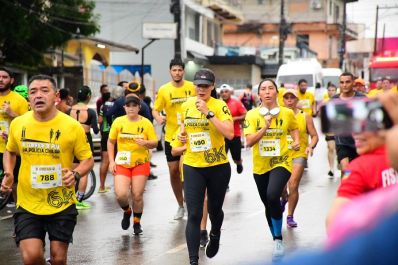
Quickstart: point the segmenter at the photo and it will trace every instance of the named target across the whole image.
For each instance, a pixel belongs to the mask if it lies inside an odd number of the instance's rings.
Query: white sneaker
[[[284,246],[282,240],[276,239],[274,242],[274,247],[272,257],[273,260],[279,259],[283,257],[284,255]]]
[[[183,218],[185,213],[185,208],[183,207],[179,207],[176,214],[175,213],[174,220],[178,220]]]

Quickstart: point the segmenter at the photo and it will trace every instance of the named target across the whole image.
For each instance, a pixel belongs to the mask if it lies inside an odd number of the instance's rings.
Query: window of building
[[[301,35],[297,35],[296,40],[296,42],[297,46],[302,48],[307,47],[308,49],[309,45],[309,35],[307,34],[303,34]]]
[[[339,21],[340,13],[339,6],[335,4],[334,9],[335,9],[334,12],[334,23],[338,23]]]
[[[194,10],[187,9],[186,16],[186,28],[187,32],[186,33],[189,38],[196,41],[200,41],[200,14],[193,11]]]

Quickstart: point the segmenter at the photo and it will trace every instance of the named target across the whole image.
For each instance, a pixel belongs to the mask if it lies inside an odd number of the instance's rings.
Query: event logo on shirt
[[[51,206],[57,208],[61,208],[64,204],[68,204],[69,202],[73,200],[74,193],[73,191],[69,189],[69,190],[64,187],[62,187],[62,195],[59,191],[55,190],[52,191],[48,194],[47,199],[47,203]]]
[[[398,182],[398,172],[393,169],[394,168],[390,168],[385,170],[384,169],[381,173],[382,181],[383,188],[384,188],[388,187],[392,185],[396,185]]]
[[[22,152],[27,154],[40,155],[50,155],[54,157],[55,158],[59,158],[60,156],[60,144],[56,143],[59,139],[61,135],[59,128],[56,132],[55,130],[51,128],[49,132],[49,140],[48,142],[44,141],[26,138],[26,127],[23,127],[21,132]]]
[[[223,114],[230,115],[231,115],[229,110],[227,106],[223,106],[222,111],[225,113]]]
[[[288,164],[288,158],[289,158],[288,154],[286,154],[282,156],[276,156],[271,158],[269,162],[270,167],[272,168],[276,165],[279,165],[285,163],[287,166]]]
[[[191,92],[190,90],[185,90],[185,97],[181,97],[173,96],[173,94],[171,93],[169,94],[170,98],[170,101],[172,105],[179,105],[185,102],[186,102],[189,97],[192,97]]]

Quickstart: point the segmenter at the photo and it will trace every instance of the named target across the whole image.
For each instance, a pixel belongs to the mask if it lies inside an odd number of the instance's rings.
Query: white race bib
[[[61,164],[56,164],[58,165],[32,165],[31,168],[31,180],[32,188],[39,189],[44,189],[53,188],[57,187],[62,186],[62,171]]]
[[[131,152],[129,151],[119,151],[117,153],[115,161],[117,165],[130,165],[131,163]]]
[[[0,122],[0,132],[4,132],[8,134],[9,130],[9,122],[5,120],[1,121]]]
[[[269,156],[273,157],[276,156],[280,156],[280,141],[279,139],[275,139],[273,140],[260,140],[259,143],[260,152],[260,156]]]
[[[309,99],[304,99],[306,100],[300,100],[300,103],[303,109],[307,109],[311,108],[310,101]]]
[[[293,142],[293,137],[292,139],[291,135],[287,135],[287,139],[288,149],[290,150],[293,148],[291,146]]]
[[[205,151],[210,150],[212,146],[209,132],[197,132],[199,133],[195,133],[189,134],[190,146],[192,152],[201,152]]]

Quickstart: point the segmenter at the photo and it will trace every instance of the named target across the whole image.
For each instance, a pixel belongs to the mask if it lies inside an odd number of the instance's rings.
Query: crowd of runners
[[[197,71],[192,82],[184,80],[184,63],[178,59],[172,59],[169,68],[171,80],[159,88],[153,106],[145,93],[145,86],[137,82],[120,82],[118,87],[111,91],[106,84],[100,87],[101,96],[96,102],[96,109],[89,108],[92,92],[89,86],[80,87],[74,104],[67,89],[58,89],[53,77],[35,74],[29,81],[28,87],[12,89],[13,75],[7,68],[0,68],[0,128],[2,136],[0,142],[4,178],[1,184],[1,190],[12,190],[17,207],[15,213],[15,241],[20,248],[23,264],[44,264],[45,256],[43,248],[47,232],[50,242],[50,256],[46,262],[53,264],[66,264],[68,248],[77,219],[78,211],[91,208],[83,199],[87,184],[87,175],[94,165],[92,132],[101,134],[101,156],[99,193],[109,192],[110,188],[104,185],[108,171],[114,176],[114,190],[120,211],[122,229],[128,230],[132,221],[135,236],[143,233],[141,222],[144,206],[143,195],[148,177],[156,178],[151,172],[151,152],[162,143],[155,131],[154,120],[159,125],[165,125],[164,149],[170,176],[170,182],[176,201],[175,221],[182,219],[187,212],[186,238],[190,265],[199,264],[199,249],[206,246],[205,255],[211,259],[218,253],[224,216],[223,205],[231,176],[231,169],[241,174],[243,170],[241,151],[243,147],[251,147],[253,154],[253,177],[265,210],[265,218],[274,242],[273,259],[280,259],[285,254],[282,233],[283,222],[291,229],[299,225],[293,215],[299,199],[299,185],[309,158],[320,140],[313,120],[319,113],[319,104],[307,87],[307,80],[297,80],[297,89],[280,87],[271,79],[264,79],[257,85],[257,94],[249,84],[241,95],[234,96],[234,88],[227,84],[216,87],[216,74],[207,68]],[[397,182],[397,175],[386,158],[385,136],[367,132],[350,136],[326,134],[328,145],[329,177],[334,178],[336,153],[342,179],[337,196],[328,217],[328,227],[332,224],[342,207],[356,196],[374,189],[391,186]],[[356,85],[354,76],[347,72],[340,75],[339,84],[328,84],[323,103],[333,98],[345,101],[367,96]],[[382,82],[387,90],[392,90],[390,81],[386,77]],[[383,94],[381,90],[369,93],[370,97]],[[287,219],[283,220],[284,205],[287,204]],[[208,216],[210,221],[209,233],[206,226]],[[233,168],[227,156],[231,153]]]

